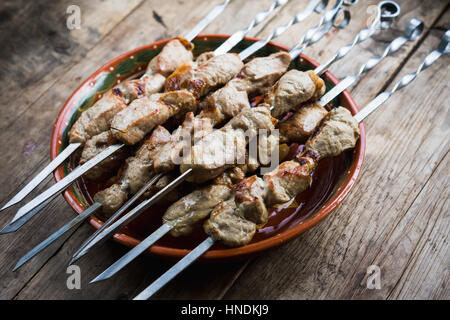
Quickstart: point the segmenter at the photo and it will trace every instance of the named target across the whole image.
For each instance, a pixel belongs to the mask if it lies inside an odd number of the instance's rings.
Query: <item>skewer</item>
[[[162,196],[171,191],[180,183],[189,176],[192,170],[188,170],[180,176],[174,181],[152,197],[152,198],[142,202],[142,203],[124,216],[102,231],[97,233],[97,236],[93,237],[90,242],[84,244],[74,255],[70,263],[72,263],[77,260],[88,252],[90,248],[101,241],[102,242],[118,228],[139,215],[147,208],[156,203],[159,192]],[[299,55],[305,47],[316,42],[328,32],[333,25],[336,18],[340,13],[345,11],[337,6],[343,4],[343,0],[338,0],[335,7],[329,10],[325,13],[317,26],[307,30],[304,37],[301,40],[295,47],[296,49],[295,54]],[[344,15],[344,21],[349,19],[349,15]],[[348,25],[348,21],[344,23],[344,25]],[[297,50],[299,46],[302,50]],[[296,58],[291,55],[292,59]],[[257,47],[255,50],[259,50]],[[181,177],[183,180],[179,180]],[[158,237],[155,241],[159,239]]]
[[[74,152],[83,144],[80,143],[71,143],[37,175],[0,209],[1,211],[21,201],[45,179],[50,174],[70,156]],[[184,37],[189,41],[193,40],[196,36],[220,14],[232,0],[227,0],[222,3],[217,5],[190,31]]]
[[[214,51],[215,55],[219,55],[224,54],[228,52],[237,44],[255,27],[267,19],[270,14],[276,9],[281,6],[285,5],[289,0],[275,0],[267,10],[259,12],[254,18],[251,22],[248,27],[235,32],[232,36],[227,39],[227,41]]]
[[[306,8],[302,11],[298,13],[286,24],[275,28],[272,32],[266,39],[258,41],[254,43],[240,53],[239,52],[239,57],[244,60],[262,48],[268,43],[272,40],[280,36],[290,27],[306,19],[310,15],[312,11],[316,11],[317,13],[321,13],[328,4],[328,0],[320,0],[310,2]]]
[[[429,53],[418,68],[416,72],[403,76],[394,86],[392,90],[383,92],[374,99],[360,112],[353,117],[359,122],[362,122],[366,117],[378,108],[397,90],[405,87],[413,81],[421,71],[429,67],[443,55],[450,52],[449,42],[450,40],[450,32],[448,29],[442,38],[439,48]],[[155,281],[148,287],[136,296],[133,300],[144,300],[149,298],[161,288],[208,250],[211,248],[215,241],[213,238],[209,237],[198,246]]]
[[[138,246],[135,247],[109,267],[93,280],[90,282],[95,282],[108,279],[114,275],[124,267],[147,249],[163,236],[162,230],[169,232],[173,227],[167,224],[163,224],[160,228],[145,239],[140,242]],[[418,37],[423,29],[423,22],[415,18],[412,18],[405,32],[405,36],[409,36],[408,40],[412,41]],[[373,58],[368,61],[376,60],[378,61],[377,65],[387,55],[383,54],[381,58]],[[393,40],[387,48],[391,48],[393,43],[399,43],[398,39],[404,38],[405,37],[400,37]],[[400,49],[401,46],[395,46],[395,47],[388,51],[392,53]],[[401,43],[406,44],[406,40]],[[412,36],[413,33],[417,36]],[[369,70],[368,68],[365,72]],[[318,68],[320,69],[320,65]]]
[[[75,254],[75,258],[84,247],[86,245],[101,232],[111,224],[128,209],[130,205],[136,201],[142,194],[162,176],[162,173],[152,178],[146,185],[145,185],[131,198],[112,216],[92,235],[87,240]],[[43,250],[47,246],[70,229],[72,227],[74,227],[82,221],[78,215],[43,242],[24,256],[21,260],[22,263],[17,266],[18,267]],[[22,218],[4,228],[10,230],[12,225],[19,221],[21,226],[23,223],[23,217]],[[313,10],[315,8],[310,5],[304,10],[309,12],[309,15]],[[316,6],[320,4],[321,0],[314,0],[310,2]],[[327,31],[331,28],[330,21],[326,20],[325,19]],[[96,210],[100,208],[99,203],[95,203],[96,205],[94,210],[87,209],[92,213]],[[320,39],[317,37],[313,39],[309,39],[308,43],[312,43]],[[84,212],[80,214],[86,219],[89,215],[85,215]],[[337,3],[341,4],[342,0],[338,0]],[[36,213],[36,208],[32,212]],[[26,218],[29,214],[24,216]],[[71,264],[74,260],[72,258]],[[157,197],[156,193],[155,197]]]
[[[99,242],[112,235],[117,230],[128,222],[141,214],[155,202],[153,198],[151,198],[143,202],[142,202],[140,206],[133,209],[106,229],[95,238],[71,260],[74,261],[78,259],[89,251],[89,249]],[[296,58],[302,51],[298,49],[318,40],[314,38],[314,33],[310,32],[310,30],[315,30],[323,35],[319,28],[312,28],[305,32],[305,35],[299,43],[294,46],[294,54],[290,51],[292,59]],[[386,5],[390,5],[391,1],[382,1],[378,8],[379,14],[377,19],[381,19],[384,15]],[[133,251],[133,254],[137,255],[142,252],[145,245],[150,246],[160,238],[152,237],[155,241],[150,244],[150,240],[146,241],[144,246],[144,244],[137,249]],[[174,189],[175,187],[170,184],[163,188],[160,192],[168,193]],[[334,23],[334,20],[331,20],[330,16],[325,13],[326,21],[327,24]],[[387,14],[391,19],[398,15],[399,11],[396,13],[389,11]],[[339,8],[335,7],[328,11],[334,11],[335,14],[339,13]],[[183,176],[187,178],[191,171],[189,170],[183,173]],[[375,29],[377,25],[375,23],[371,26]],[[334,60],[334,61],[338,60],[338,55]],[[323,23],[322,18],[319,24]],[[347,50],[346,54],[350,51],[351,50]],[[339,57],[342,58],[344,54]]]
[[[21,218],[43,202],[64,189],[86,172],[121,148],[125,147],[125,143],[110,146],[84,164],[75,168],[72,172],[45,191],[33,199],[28,203],[19,209],[11,221],[10,224]],[[268,10],[259,12],[246,30],[246,34],[254,27],[262,22],[277,8],[287,3],[290,0],[275,0]],[[245,32],[242,30],[235,32],[240,36],[235,38],[234,34],[223,43],[223,44],[214,51],[214,55],[217,55],[218,51],[223,53],[225,47],[228,51],[244,38],[239,35]]]
[[[314,11],[322,11],[320,10],[328,4],[328,0],[312,0],[305,9],[297,14],[291,21],[295,19],[295,23],[301,22],[305,19]],[[98,229],[87,239],[83,243],[78,250],[74,253],[73,257],[77,257],[79,254],[85,247],[93,239],[107,227],[113,223],[124,211],[120,209],[115,213]],[[261,47],[253,45],[243,51],[248,51],[249,56],[261,49]],[[144,193],[152,184],[148,184],[141,188],[140,192]],[[281,35],[282,32],[278,32],[273,34],[272,39]],[[285,25],[283,28],[283,32],[290,26]],[[73,258],[69,264],[72,264],[77,258]],[[342,1],[337,0],[336,5],[342,3]],[[246,58],[241,57],[242,61]],[[290,25],[294,24],[293,21]]]

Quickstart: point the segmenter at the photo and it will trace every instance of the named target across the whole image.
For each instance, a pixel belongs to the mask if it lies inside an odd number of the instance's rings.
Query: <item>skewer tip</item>
[[[10,223],[5,226],[4,227],[4,228],[0,230],[0,235],[11,233],[17,231],[18,227],[13,224]]]
[[[72,265],[74,263],[78,260],[79,257],[75,256],[74,255],[70,261],[69,260],[68,266]]]
[[[14,267],[12,271],[14,272],[21,267],[24,263],[28,261],[28,259],[24,259],[24,257],[22,257],[17,263]]]
[[[100,275],[98,276],[89,282],[90,284],[98,282],[104,280],[108,279],[101,276],[103,275]]]
[[[0,208],[0,212],[4,210],[17,203],[18,202],[14,202],[10,200],[9,202],[8,202]]]

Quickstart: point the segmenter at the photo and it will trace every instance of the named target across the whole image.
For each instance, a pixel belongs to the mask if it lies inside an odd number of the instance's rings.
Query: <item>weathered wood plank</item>
[[[447,154],[413,204],[409,211],[414,212],[418,221],[402,221],[392,237],[390,243],[386,245],[381,259],[377,258],[376,262],[381,260],[389,273],[390,261],[397,258],[397,252],[402,250],[406,243],[413,242],[415,247],[405,269],[389,295],[388,299],[442,299],[447,301],[450,297],[449,280],[450,252],[448,243],[450,231],[450,181],[448,173],[450,169],[450,158]],[[422,231],[421,235],[415,236],[417,231]],[[409,239],[421,239],[415,243]]]
[[[358,182],[349,196],[333,214],[320,224],[291,243],[256,260],[247,268],[224,298],[237,299],[246,297],[284,299],[340,299],[355,298],[386,299],[406,267],[427,222],[433,214],[437,217],[443,205],[439,189],[433,189],[433,195],[426,194],[436,205],[436,209],[423,212],[412,210],[412,204],[420,199],[419,194],[449,149],[448,137],[450,128],[444,115],[450,98],[439,94],[448,90],[446,69],[441,67],[448,64],[447,56],[419,77],[411,86],[393,97],[385,106],[366,121],[367,131],[367,150],[364,168]],[[438,44],[442,31],[431,31],[430,35],[401,71],[401,75],[414,70],[429,51]],[[366,290],[365,278],[367,267],[374,264],[380,264],[383,282],[381,290]],[[391,241],[397,251],[387,261],[383,259],[388,253]],[[396,241],[392,234],[403,235]],[[408,230],[415,230],[410,239]],[[441,179],[438,184],[446,184]],[[403,225],[411,226],[404,230]]]

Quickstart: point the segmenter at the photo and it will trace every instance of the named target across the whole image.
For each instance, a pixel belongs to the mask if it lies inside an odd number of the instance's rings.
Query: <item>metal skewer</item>
[[[100,233],[94,238],[82,249],[78,250],[79,252],[73,256],[72,262],[74,262],[89,251],[91,247],[106,240],[110,236],[119,228],[138,216],[144,212],[148,208],[158,201],[159,196],[156,195],[151,198],[142,202],[141,204],[126,214]],[[308,29],[305,34],[306,34],[299,43],[301,43],[301,50],[298,50],[298,43],[295,47],[295,53],[297,56],[302,52],[303,48],[316,42],[330,30],[333,25],[336,18],[343,10],[335,7],[324,14],[325,19],[322,18],[317,27]],[[171,183],[159,191],[163,195],[171,191],[191,174],[192,170],[189,169]],[[159,237],[151,237],[155,240],[150,244],[150,240],[146,239],[147,247],[152,244],[165,234],[161,233]],[[133,252],[138,255],[138,250],[142,249],[137,249]],[[344,20],[349,19],[349,16],[345,16]],[[326,13],[333,12],[334,16]],[[143,248],[145,244],[143,244],[138,248]],[[342,0],[337,2],[341,4]],[[315,30],[314,34],[311,30]],[[293,60],[296,56],[292,57]]]
[[[423,22],[420,19],[412,18],[409,23],[405,31],[404,35],[393,40],[386,48],[381,56],[379,57],[369,59],[366,63],[361,66],[357,74],[347,76],[321,98],[318,103],[320,106],[324,106],[334,99],[338,95],[357,81],[361,76],[363,74],[371,70],[377,66],[385,57],[399,50],[406,42],[411,41],[415,41],[419,37],[423,30],[424,26]],[[323,70],[320,65],[316,70]]]
[[[1,211],[21,201],[45,179],[49,175],[60,165],[74,152],[83,144],[80,143],[71,143],[37,175],[0,209]],[[217,5],[190,31],[185,36],[185,38],[190,41],[194,39],[199,33],[221,13],[232,0],[227,0],[222,3]]]
[[[303,21],[314,11],[321,13],[328,3],[328,0],[316,0],[310,2],[306,8],[297,14],[286,24],[275,28],[272,32],[266,39],[258,41],[254,43],[243,51],[239,53],[239,57],[244,60],[262,48],[268,43],[272,40],[280,36],[289,28],[295,24],[299,23]]]
[[[442,39],[438,49],[435,50],[428,54],[416,72],[403,76],[394,86],[392,90],[383,92],[370,102],[364,109],[353,117],[359,122],[363,121],[367,116],[378,108],[397,90],[403,88],[412,82],[420,72],[429,67],[443,55],[450,52],[449,44],[450,38],[450,31],[447,30]],[[135,297],[134,300],[144,300],[149,298],[187,267],[193,263],[198,258],[211,248],[215,241],[213,238],[209,237],[205,240],[171,268]]]
[[[302,21],[314,11],[319,11],[328,4],[328,0],[311,0],[306,8],[295,16],[295,23]],[[79,253],[83,250],[85,246],[101,232],[107,227],[113,223],[124,211],[120,209],[114,214],[98,229],[87,239],[85,240],[78,250],[74,253],[73,257],[77,257]],[[250,55],[259,50],[262,47],[253,47],[253,45],[243,51],[248,51],[249,55]],[[141,188],[140,192],[144,193],[153,183],[147,184]],[[271,39],[279,36],[283,32],[278,32],[271,37]],[[77,258],[73,258],[68,264],[72,264]],[[289,27],[287,25],[283,27],[284,31]],[[241,57],[242,60],[245,59]],[[251,48],[251,50],[247,49]]]
[[[26,215],[32,210],[38,206],[43,202],[64,189],[73,182],[89,170],[121,148],[125,147],[125,144],[118,144],[110,146],[99,154],[94,157],[84,164],[75,168],[72,172],[45,191],[33,199],[28,203],[19,209],[11,221],[10,224],[16,221]],[[290,0],[276,0],[269,9],[258,13],[248,28],[245,29],[247,34],[251,29],[265,20],[274,9],[288,2]],[[219,52],[224,53],[224,48],[231,49],[243,38],[232,36],[213,52],[216,56]],[[235,33],[242,34],[243,30],[241,30]]]
[[[238,43],[255,27],[267,19],[272,12],[279,7],[284,5],[290,0],[275,0],[272,4],[267,10],[259,12],[254,18],[251,22],[248,27],[240,30],[236,32],[224,43],[218,48],[213,52],[217,55],[224,54],[228,52]]]
[[[90,282],[95,282],[108,279],[114,275],[139,255],[147,249],[163,236],[166,233],[170,231],[173,227],[177,225],[177,221],[173,221],[171,225],[165,224],[139,243],[139,245],[135,247],[114,263],[93,280]],[[417,39],[423,29],[423,22],[413,17],[410,22],[404,34],[410,36],[409,40],[411,41]],[[379,58],[373,58],[368,61],[377,60],[378,64],[388,54],[383,54],[383,56]],[[394,50],[389,50],[389,54],[398,50],[402,46],[396,46]],[[392,43],[399,43],[396,40],[404,37],[400,37],[392,41],[387,48],[391,47]],[[320,66],[315,69],[321,69],[321,66]],[[406,44],[406,40],[401,43]],[[165,229],[165,233],[161,232]],[[368,69],[363,72],[366,72],[370,69]]]
[[[74,257],[70,262],[70,264],[76,260],[78,255],[90,241],[96,237],[100,233],[114,222],[152,185],[163,175],[159,174],[153,178],[145,185],[116,212],[98,229],[84,242],[74,255]],[[27,261],[40,252],[59,237],[66,232],[72,227],[74,227],[82,221],[78,215],[70,221],[47,239],[45,240],[35,248],[25,255],[21,260],[25,262]],[[11,232],[16,230],[28,220],[27,217],[34,215],[50,201],[48,199],[42,206],[42,204],[30,212],[14,222],[11,223],[4,228],[5,232]],[[96,203],[95,210],[88,210],[92,213],[100,208],[99,203]],[[313,3],[317,6],[320,0],[311,0],[311,3]],[[80,214],[85,219],[90,215],[85,215],[84,212]],[[224,44],[229,45],[228,39]],[[311,39],[311,43],[318,40]],[[313,13],[311,9],[308,14]],[[326,27],[331,28],[331,25]],[[221,45],[218,49],[222,48]]]

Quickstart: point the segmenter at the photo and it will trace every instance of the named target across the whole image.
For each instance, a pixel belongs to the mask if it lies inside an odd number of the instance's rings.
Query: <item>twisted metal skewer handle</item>
[[[419,20],[420,19],[412,18],[405,32],[404,36],[399,37],[393,40],[386,48],[383,53],[380,57],[374,58],[369,59],[366,63],[361,66],[358,72],[354,77],[359,78],[362,74],[371,70],[376,66],[387,56],[397,51],[408,41],[415,41],[423,31],[424,25],[423,21]]]
[[[311,44],[315,35],[320,32],[322,26],[326,26],[327,32],[331,27],[332,25],[341,8],[339,7],[346,2],[343,0],[337,0],[335,6],[324,13],[316,26],[309,28],[303,35],[299,42],[293,46],[289,52],[291,59],[295,59],[303,51],[305,47]],[[326,32],[322,32],[322,36],[323,36]]]
[[[400,8],[396,2],[392,1],[383,1],[378,4],[376,19],[373,22],[370,27],[363,29],[356,35],[354,39],[351,43],[340,48],[327,62],[316,68],[315,73],[319,75],[323,74],[328,68],[331,64],[341,59],[347,55],[356,45],[366,40],[372,36],[380,27],[382,21],[390,21],[394,18],[398,16],[400,12]]]
[[[306,8],[297,14],[286,24],[275,28],[272,32],[266,39],[256,42],[252,45],[240,53],[238,54],[243,61],[245,59],[263,47],[273,39],[278,37],[281,35],[289,28],[293,25],[298,23],[304,20],[314,11],[321,11],[325,8],[328,3],[328,0],[311,0]]]
[[[443,36],[439,45],[437,49],[428,54],[420,65],[415,72],[405,75],[397,81],[393,87],[390,91],[385,91],[380,94],[373,100],[361,111],[356,115],[355,114],[355,119],[359,122],[363,121],[364,119],[374,111],[391,97],[396,91],[405,87],[415,80],[419,73],[429,67],[443,55],[450,53],[450,30],[447,30]]]
[[[356,74],[347,76],[334,87],[330,90],[319,100],[318,105],[324,106],[331,101],[346,89],[352,85],[359,79],[362,74],[367,72],[371,70],[381,62],[386,56],[395,52],[401,48],[407,41],[412,41],[416,40],[423,31],[424,25],[422,21],[413,17],[410,21],[404,35],[393,40],[386,48],[383,53],[380,57],[372,58],[362,65],[359,70]],[[320,68],[321,66],[317,67]]]
[[[277,8],[287,3],[290,0],[277,0],[272,3],[268,10],[258,12],[247,28],[242,29],[236,32],[229,38],[219,47],[213,52],[216,55],[224,54],[230,50],[239,42],[255,27],[267,19],[270,14]]]

